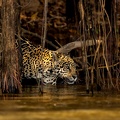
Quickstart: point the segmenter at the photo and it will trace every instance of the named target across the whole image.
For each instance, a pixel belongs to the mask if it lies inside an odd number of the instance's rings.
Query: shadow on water
[[[1,94],[0,99],[0,120],[4,119],[11,120],[28,120],[32,119],[37,120],[37,119],[46,120],[87,120],[85,119],[96,120],[94,119],[101,120],[107,119],[112,120],[113,118],[119,120],[120,114],[120,96],[119,94],[114,92],[115,93],[110,94],[106,92],[95,92],[93,97],[92,98],[91,94],[86,94],[85,89],[78,85],[61,86],[55,87],[57,86],[47,85],[49,86],[44,86],[44,92],[46,92],[42,95],[39,95],[37,86],[27,86],[23,88],[23,93],[14,95],[10,94]]]

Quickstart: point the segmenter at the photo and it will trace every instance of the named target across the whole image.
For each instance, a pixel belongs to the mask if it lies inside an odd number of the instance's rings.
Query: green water
[[[110,93],[100,92],[102,93],[95,92],[93,97],[92,98],[91,94],[86,94],[85,90],[83,88],[81,91],[81,86],[71,85],[73,86],[62,86],[58,88],[54,86],[45,86],[44,89],[45,94],[41,95],[38,94],[38,90],[36,86],[27,87],[23,89],[23,93],[18,95],[9,95],[5,94],[5,95],[0,94],[0,120],[114,120],[120,120],[120,97],[119,93]]]

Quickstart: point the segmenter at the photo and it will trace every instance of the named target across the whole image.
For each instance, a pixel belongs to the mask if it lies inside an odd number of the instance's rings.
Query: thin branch
[[[42,46],[44,49],[45,45],[46,38],[47,30],[47,19],[48,5],[48,0],[45,0],[44,7],[43,20],[42,32],[41,39]],[[43,38],[42,36],[43,34]]]
[[[36,33],[34,33],[23,28],[21,28],[22,32],[22,34],[27,33],[40,39],[41,39],[41,36]],[[53,44],[53,43],[46,39],[46,43],[47,43],[56,49],[60,48],[59,47]],[[20,39],[21,39],[21,38],[20,37]]]

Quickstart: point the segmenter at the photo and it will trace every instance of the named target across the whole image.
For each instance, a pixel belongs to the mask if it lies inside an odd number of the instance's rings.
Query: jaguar
[[[72,58],[71,57],[61,53],[44,48],[41,47],[41,45],[36,46],[27,41],[25,42],[23,42],[21,46],[22,48],[22,55],[23,61],[22,59],[23,67],[23,74],[25,78],[29,78],[29,79],[33,78],[37,80],[38,81],[42,81],[44,85],[45,84],[56,84],[57,78],[61,78],[63,79],[65,83],[70,84],[74,84],[74,83],[77,79],[76,71],[76,67],[74,62]]]

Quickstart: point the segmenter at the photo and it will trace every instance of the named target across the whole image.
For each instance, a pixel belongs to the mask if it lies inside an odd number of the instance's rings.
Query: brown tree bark
[[[95,43],[97,45],[102,43],[102,40],[96,40],[96,43],[92,40],[86,40],[86,42],[82,41],[79,41],[71,42],[63,46],[57,50],[56,51],[60,53],[68,54],[71,50],[78,48],[80,48],[84,47],[85,44],[86,46],[86,47],[95,45]]]
[[[16,46],[16,43],[18,43],[15,37],[16,34],[18,34],[18,30],[19,10],[18,8],[20,7],[18,2],[20,1],[16,0],[2,0],[2,9],[1,13],[2,19],[2,44],[3,48],[2,53],[2,73],[1,84],[2,92],[13,93],[17,92],[21,92],[20,74],[20,68],[18,56],[18,50]]]

